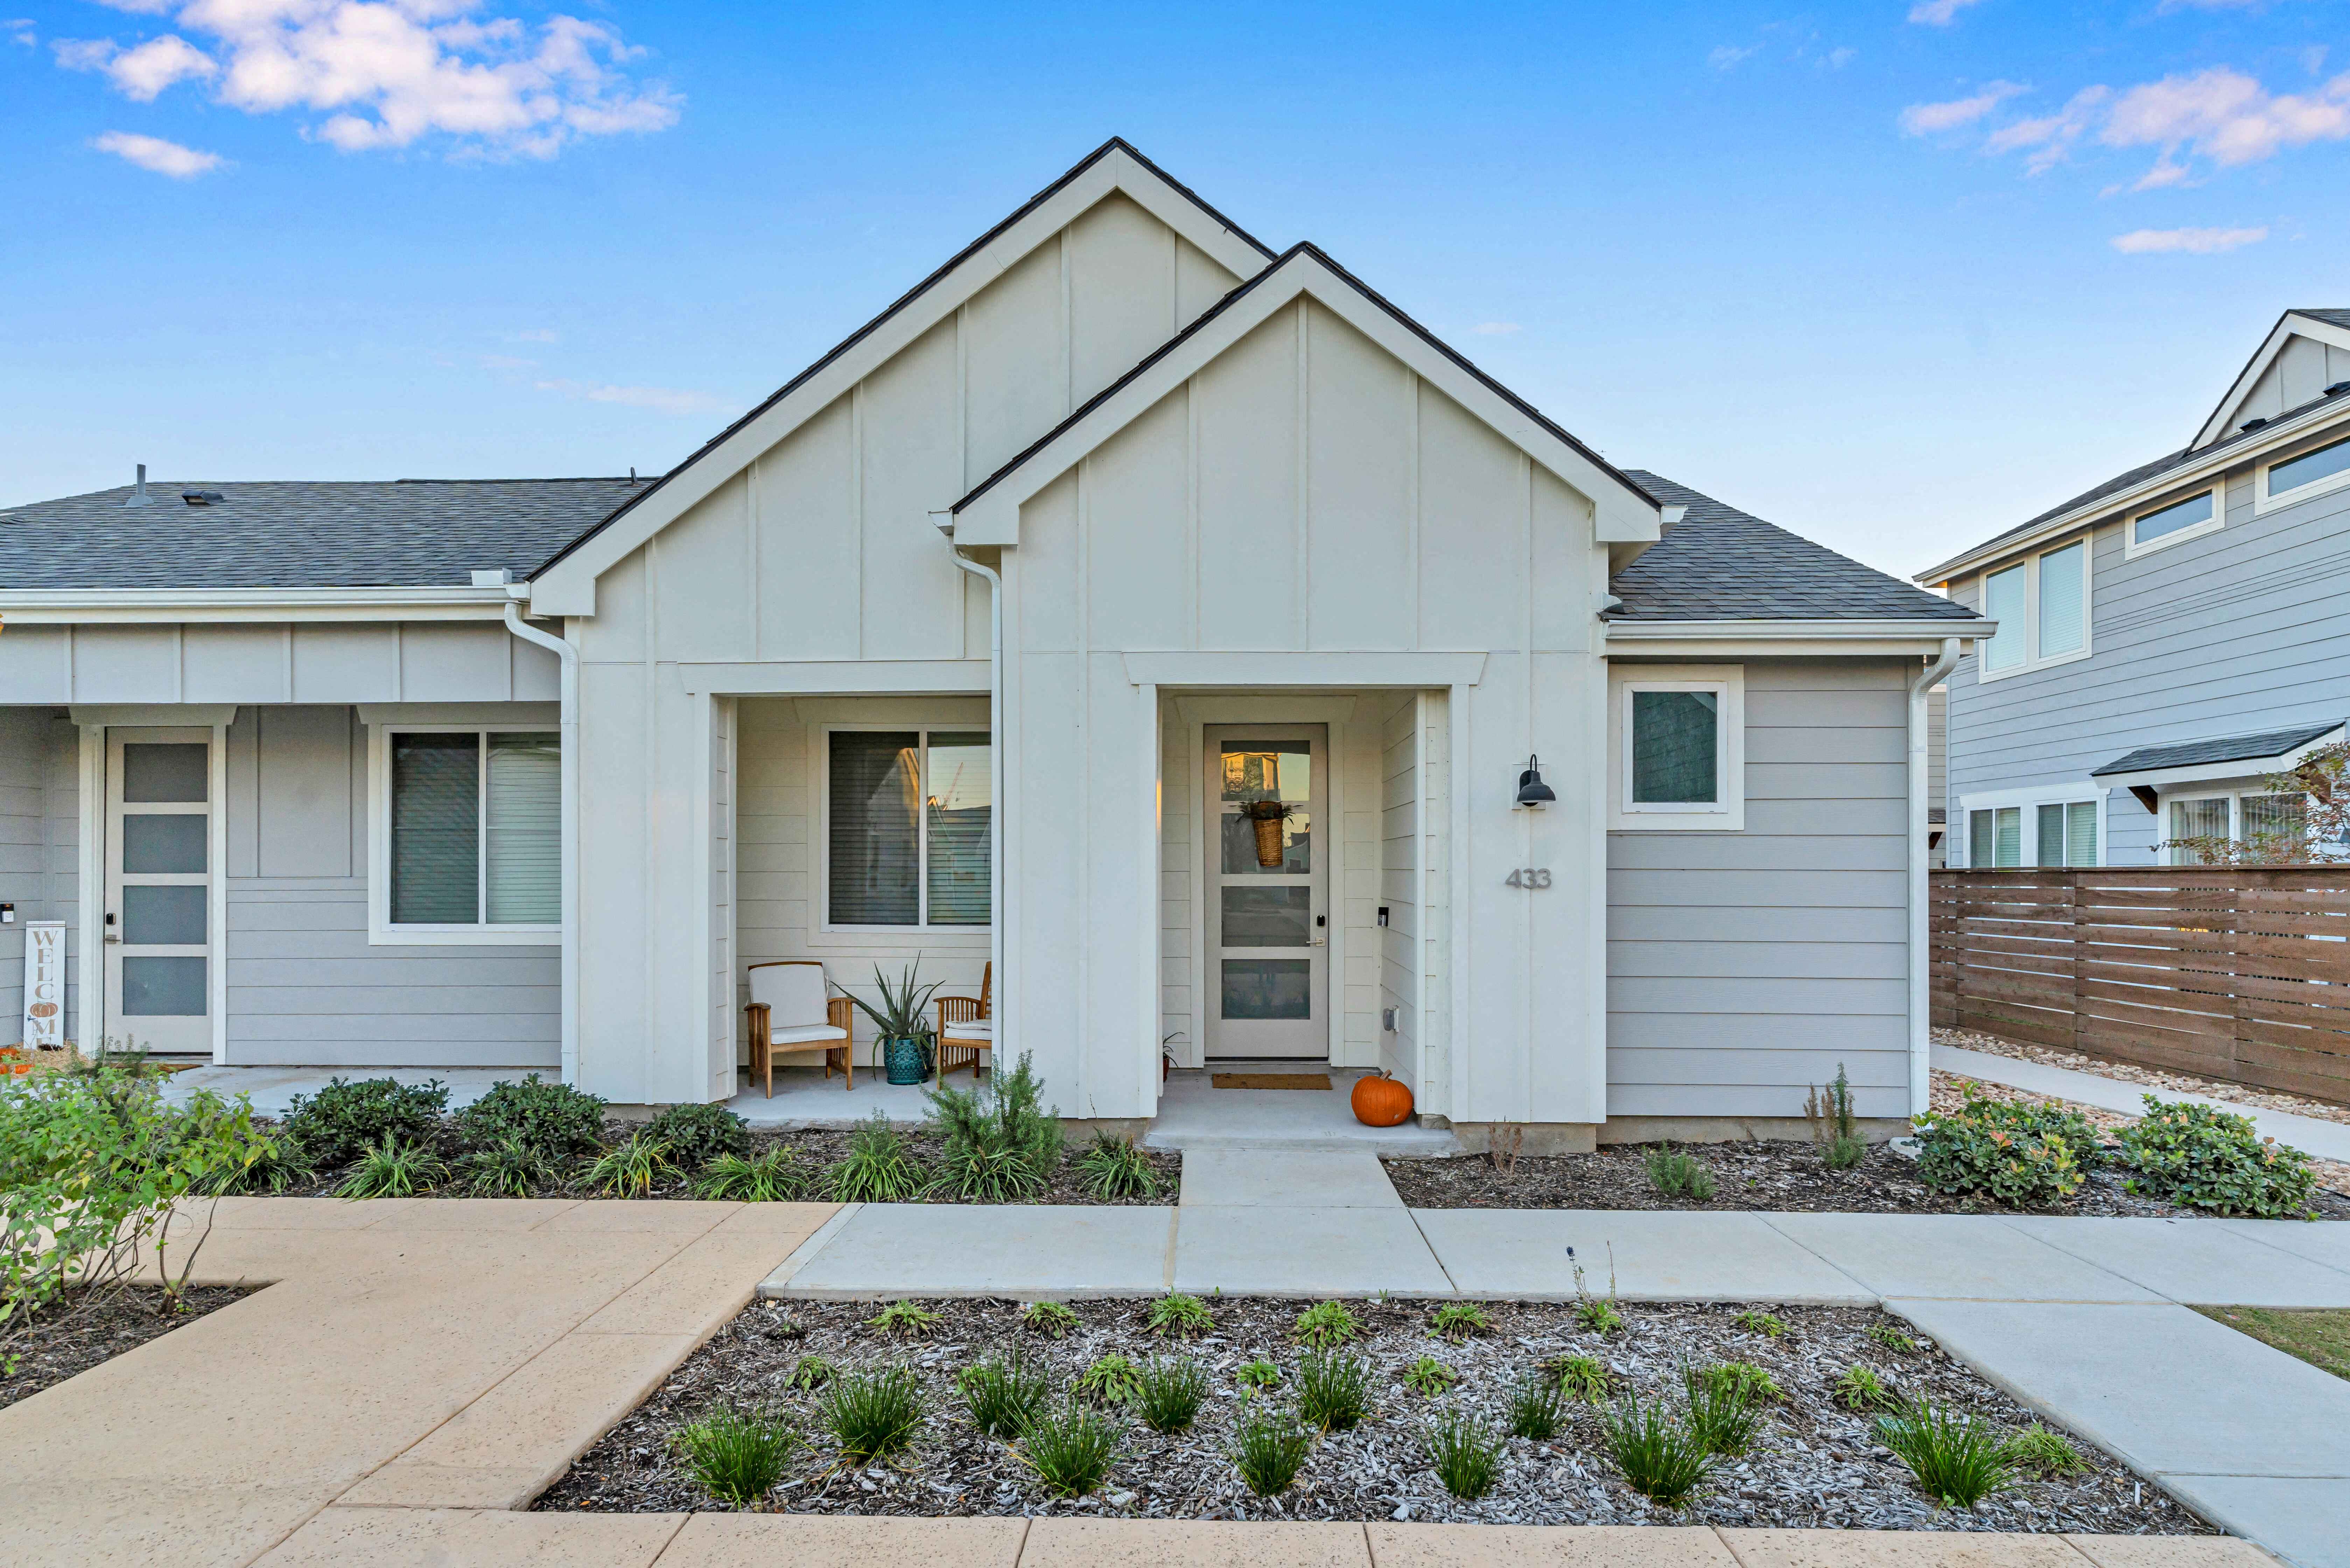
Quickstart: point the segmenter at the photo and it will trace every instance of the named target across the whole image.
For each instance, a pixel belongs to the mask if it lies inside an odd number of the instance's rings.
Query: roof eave
[[[0,625],[143,624],[251,622],[499,619],[512,594],[506,586],[491,587],[373,587],[97,589],[0,589]]]

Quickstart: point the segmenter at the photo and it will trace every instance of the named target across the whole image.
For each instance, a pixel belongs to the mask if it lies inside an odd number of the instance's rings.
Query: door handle
[[[1309,939],[1308,946],[1315,948],[1326,946],[1326,940],[1322,938]]]

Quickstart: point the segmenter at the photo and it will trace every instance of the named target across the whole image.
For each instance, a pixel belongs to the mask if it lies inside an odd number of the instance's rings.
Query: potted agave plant
[[[908,1086],[928,1081],[935,1063],[934,1035],[927,1015],[928,1004],[940,983],[918,984],[918,963],[909,964],[895,985],[875,966],[875,988],[881,1002],[879,1008],[843,990],[843,994],[875,1023],[888,1083]]]

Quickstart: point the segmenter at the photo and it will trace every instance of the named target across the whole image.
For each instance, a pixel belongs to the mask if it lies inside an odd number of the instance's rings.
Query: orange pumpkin
[[[1350,1097],[1351,1107],[1357,1121],[1367,1126],[1382,1127],[1401,1125],[1412,1113],[1414,1100],[1409,1085],[1383,1073],[1357,1080]]]

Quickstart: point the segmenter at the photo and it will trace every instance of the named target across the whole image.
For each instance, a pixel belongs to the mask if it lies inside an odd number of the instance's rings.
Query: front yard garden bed
[[[653,1511],[733,1507],[694,1480],[680,1437],[722,1411],[760,1415],[797,1435],[774,1486],[751,1489],[750,1507],[793,1512],[878,1515],[1086,1515],[1189,1519],[1401,1520],[1557,1524],[1652,1523],[2125,1533],[2207,1533],[2210,1526],[2112,1459],[2074,1438],[2081,1469],[2062,1475],[2028,1470],[1971,1508],[1940,1506],[1878,1437],[1877,1415],[1921,1398],[2003,1442],[2032,1429],[2030,1414],[1889,1316],[1871,1310],[1627,1304],[1613,1333],[1586,1326],[1584,1303],[1483,1305],[1459,1339],[1436,1334],[1438,1303],[1343,1303],[1361,1331],[1328,1351],[1365,1370],[1367,1412],[1357,1425],[1299,1438],[1304,1458],[1293,1484],[1266,1498],[1244,1484],[1232,1450],[1243,1422],[1309,1409],[1297,1302],[1221,1298],[1202,1303],[1213,1322],[1188,1342],[1151,1332],[1152,1302],[1074,1303],[1064,1338],[1039,1332],[1007,1301],[911,1303],[936,1317],[910,1334],[875,1324],[881,1303],[756,1303],[705,1345],[535,1503],[538,1510]],[[984,1433],[962,1394],[965,1369],[1018,1355],[1047,1391],[1041,1409],[1059,1417],[1070,1389],[1110,1355],[1146,1368],[1188,1359],[1201,1376],[1203,1399],[1188,1430],[1153,1431],[1131,1397],[1099,1400],[1116,1442],[1098,1484],[1059,1497],[1030,1458],[1036,1431],[1012,1439]],[[1668,1507],[1635,1490],[1612,1456],[1606,1428],[1630,1403],[1660,1415],[1669,1434],[1688,1429],[1690,1370],[1735,1364],[1754,1371],[1696,1375],[1699,1382],[1766,1376],[1773,1388],[1751,1401],[1758,1423],[1743,1452],[1719,1459],[1684,1507]],[[832,1428],[835,1394],[894,1371],[911,1382],[924,1413],[909,1446],[885,1461],[848,1462]],[[1492,1448],[1492,1488],[1474,1499],[1454,1495],[1435,1471],[1430,1442],[1443,1431]],[[1508,1435],[1513,1404],[1565,1380],[1554,1433],[1542,1438]]]
[[[184,1290],[176,1307],[166,1307],[161,1287],[107,1287],[88,1295],[70,1293],[34,1315],[23,1338],[11,1347],[15,1366],[0,1365],[0,1407],[5,1407],[243,1298],[252,1291],[244,1286],[200,1286]]]

